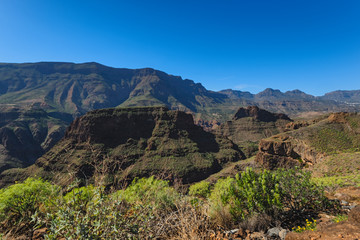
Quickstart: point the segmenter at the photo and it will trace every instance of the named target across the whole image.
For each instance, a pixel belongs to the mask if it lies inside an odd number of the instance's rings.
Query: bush
[[[86,186],[75,190],[67,194],[64,198],[59,200],[58,209],[57,211],[47,215],[48,231],[44,239],[57,239],[61,238],[72,239],[136,239],[140,236],[145,236],[149,230],[147,227],[147,221],[152,218],[151,211],[148,207],[140,205],[129,205],[122,201],[113,200],[104,195],[102,188],[95,188],[92,186]],[[78,202],[82,207],[77,206]]]
[[[279,185],[279,180],[275,173],[265,170],[260,173],[254,172],[251,168],[247,168],[241,175],[237,174],[235,178],[235,184],[231,186],[230,191],[231,196],[229,200],[231,206],[230,210],[235,220],[243,220],[251,216],[255,213],[263,213],[272,214],[274,210],[281,207],[282,205],[280,198],[281,191]]]
[[[289,209],[294,212],[316,211],[324,209],[331,207],[329,200],[325,196],[323,189],[314,183],[311,179],[311,174],[309,171],[305,171],[298,168],[293,169],[285,170],[280,169],[273,173],[277,175],[279,182],[279,186],[281,190],[281,202],[283,207]]]
[[[65,203],[71,206],[75,209],[80,210],[86,210],[88,204],[92,201],[93,201],[93,198],[101,198],[102,196],[102,188],[96,188],[92,185],[88,185],[88,186],[81,187],[79,188],[75,188],[70,192],[65,195],[64,198]]]
[[[281,213],[290,212],[288,211],[302,213],[308,211],[316,211],[330,207],[329,202],[325,196],[323,190],[313,183],[310,178],[310,173],[299,169],[283,170],[282,169],[272,172],[265,170],[258,173],[248,167],[243,173],[236,175],[235,179],[230,178],[219,180],[215,185],[211,193],[209,198],[212,211],[210,213],[212,217],[227,216],[229,212],[235,222],[245,221],[256,216],[261,216],[266,215],[275,218]],[[220,223],[224,224],[224,217],[221,217]]]
[[[211,192],[209,199],[209,205],[210,203],[209,211],[209,215],[213,220],[215,222],[223,226],[227,226],[230,227],[232,226],[233,218],[230,212],[229,204],[229,200],[231,196],[230,191],[231,187],[235,182],[234,178],[229,177],[224,179],[219,179],[214,186],[213,190]]]
[[[205,181],[201,181],[201,182],[196,183],[190,186],[189,189],[189,194],[190,196],[194,196],[198,197],[207,198],[210,194],[210,183]]]
[[[179,195],[174,188],[169,187],[169,185],[167,181],[156,179],[152,176],[148,178],[135,179],[130,186],[129,186],[124,190],[120,190],[114,193],[113,196],[116,199],[120,200],[124,200],[129,203],[134,204],[139,203],[147,205],[151,205],[155,209],[169,210],[174,209],[175,205],[175,201],[179,199]]]
[[[0,190],[0,221],[5,221],[9,224],[17,224],[21,222],[30,222],[32,218],[35,214],[41,214],[45,209],[51,205],[51,203],[57,195],[59,191],[59,188],[41,179],[28,178],[22,183],[17,183],[6,188]]]

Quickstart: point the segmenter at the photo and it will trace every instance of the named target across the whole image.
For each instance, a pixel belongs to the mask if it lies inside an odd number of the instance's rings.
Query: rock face
[[[259,146],[259,151],[256,157],[256,162],[267,168],[272,169],[279,167],[291,167],[297,165],[313,165],[323,160],[328,155],[345,151],[358,151],[360,140],[360,115],[355,113],[335,113],[329,115],[327,118],[299,124],[290,124],[288,130],[293,129],[295,130],[285,132],[260,141]]]
[[[43,153],[51,148],[55,143],[61,139],[65,131],[65,122],[51,117],[43,110],[36,108],[21,109],[21,108],[8,107],[7,109],[2,108],[0,115],[0,173],[7,169],[17,167],[26,167],[34,163],[36,159],[40,157]]]
[[[281,119],[285,120],[292,121],[287,115],[279,113],[272,113],[262,109],[256,106],[250,106],[246,108],[239,108],[239,109],[233,118],[233,120],[236,120],[247,117],[251,117],[255,119],[256,120],[264,122],[274,122]]]
[[[239,109],[234,116],[231,121],[228,121],[218,127],[215,131],[217,133],[227,137],[240,146],[245,149],[246,149],[258,143],[259,140],[285,131],[287,125],[293,121],[289,117],[283,114],[272,113],[254,106],[251,106],[246,108],[239,108]]]
[[[259,151],[256,156],[256,162],[262,166],[268,169],[283,168],[291,168],[295,166],[303,166],[306,164],[312,165],[321,160],[326,156],[322,153],[318,152],[302,141],[297,140],[290,137],[286,137],[279,135],[281,136],[275,136],[269,139],[264,139],[260,141],[259,146]]]
[[[35,165],[31,166],[22,173],[23,177],[35,174],[44,178],[53,180],[60,184],[67,184],[75,178],[85,179],[90,182],[103,180],[105,185],[113,184],[138,177],[156,175],[166,179],[173,180],[177,179],[184,183],[189,183],[201,180],[220,170],[225,163],[242,159],[244,155],[230,140],[205,131],[200,127],[194,124],[192,115],[179,111],[171,111],[164,107],[141,107],[139,108],[126,108],[95,110],[75,120],[66,131],[65,137],[48,152],[36,161]]]

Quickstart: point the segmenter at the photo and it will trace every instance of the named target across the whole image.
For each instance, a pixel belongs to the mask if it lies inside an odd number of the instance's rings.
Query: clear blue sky
[[[180,0],[129,0],[125,1],[59,0],[0,0],[0,62],[21,62],[54,61],[85,62],[94,61],[113,67],[137,68],[150,67],[199,82],[212,91],[230,88],[256,93],[268,87],[284,91],[298,89],[317,96],[338,89],[360,89],[360,0],[354,0],[224,0],[220,1]]]

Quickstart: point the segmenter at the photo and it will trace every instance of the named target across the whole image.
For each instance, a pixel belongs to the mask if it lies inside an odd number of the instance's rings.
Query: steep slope
[[[6,171],[1,176],[2,184],[14,180],[14,175],[19,174],[24,177],[36,175],[44,178],[53,180],[61,184],[66,184],[77,178],[92,182],[101,179],[107,184],[116,184],[125,180],[130,180],[136,177],[147,176],[155,174],[171,180],[179,179],[184,183],[188,183],[201,180],[222,169],[223,164],[244,158],[243,154],[230,140],[204,131],[201,127],[194,125],[192,115],[179,111],[171,111],[163,107],[139,107],[137,108],[123,108],[96,110],[88,113],[82,117],[76,119],[67,130],[64,138],[47,153],[37,160],[35,164],[27,169]]]
[[[302,127],[292,131],[282,133],[260,141],[258,155],[257,153],[256,161],[265,167],[269,168],[284,167],[298,165],[314,165],[323,161],[328,156],[345,152],[355,152],[360,151],[360,115],[357,113],[335,113],[329,115],[327,118],[318,120],[307,126]]]
[[[215,132],[229,138],[230,139],[239,146],[242,147],[247,156],[250,157],[257,148],[255,147],[260,139],[266,138],[284,131],[288,123],[292,121],[289,117],[284,114],[280,114],[272,113],[254,106],[251,106],[246,108],[239,108],[239,109],[234,116],[231,121],[227,121],[215,130]]]
[[[360,110],[359,106],[350,105],[337,99],[326,97],[314,97],[298,90],[283,92],[269,88],[255,95],[248,92],[235,91],[230,89],[218,92],[209,91],[200,84],[189,80],[184,80],[180,77],[169,75],[163,72],[149,68],[139,69],[112,68],[96,63],[85,63],[81,64],[54,62],[41,62],[39,63],[28,63],[18,64],[4,63],[0,64],[0,104],[34,105],[44,108],[47,112],[62,113],[68,113],[75,117],[83,114],[90,110],[120,106],[144,106],[165,105],[170,108],[186,111],[195,114],[195,119],[224,121],[228,120],[235,110],[241,106],[255,105],[272,112],[281,112],[292,115],[302,112],[313,111],[321,112],[350,111]]]
[[[6,108],[0,108],[0,173],[7,169],[17,167],[26,167],[34,163],[36,159],[40,157],[45,152],[51,148],[63,135],[65,131],[65,122],[59,120],[51,117],[44,110],[31,108],[27,109],[21,108],[8,107]]]
[[[37,105],[51,112],[65,112],[77,117],[91,110],[119,106],[142,106],[165,105],[171,108],[194,112],[201,108],[214,104],[223,103],[227,96],[206,90],[200,83],[196,84],[190,80],[183,80],[179,77],[170,75],[163,72],[148,68],[136,70],[107,67],[97,63],[88,63],[80,64],[44,62],[40,63],[10,64],[0,64],[0,104]]]

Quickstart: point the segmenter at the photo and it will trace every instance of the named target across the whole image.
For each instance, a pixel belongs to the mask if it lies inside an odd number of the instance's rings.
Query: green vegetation
[[[341,176],[337,176],[319,177],[313,178],[314,182],[321,186],[325,187],[329,189],[335,189],[340,187],[351,186],[356,186],[360,187],[360,175],[356,174],[351,174],[353,175]]]
[[[174,202],[179,198],[179,194],[175,190],[174,188],[169,187],[168,182],[163,180],[155,179],[153,175],[149,178],[135,179],[130,186],[129,186],[124,190],[120,190],[114,193],[112,196],[115,199],[125,201],[132,204],[139,204],[151,206],[155,209],[171,210],[175,207]]]
[[[356,136],[355,136],[345,129],[338,129],[333,126],[328,128],[323,128],[316,132],[315,136],[314,134],[312,145],[318,150],[322,152],[329,153],[334,153],[345,150],[352,151],[356,151],[358,146],[358,140]]]
[[[348,215],[344,214],[339,214],[333,219],[331,220],[336,223],[337,223],[348,220]]]
[[[0,235],[10,231],[14,234],[20,234],[24,232],[24,225],[29,233],[37,228],[46,227],[45,239],[142,239],[146,238],[169,239],[208,239],[212,230],[217,226],[232,227],[262,214],[273,214],[273,221],[279,220],[281,215],[291,211],[301,215],[311,211],[316,212],[322,209],[332,209],[321,189],[311,182],[309,174],[299,169],[291,170],[264,171],[256,172],[249,168],[234,178],[219,179],[212,187],[208,182],[203,181],[190,186],[189,195],[183,195],[179,193],[165,181],[153,177],[136,179],[126,188],[113,192],[105,191],[103,187],[90,185],[81,187],[69,186],[70,190],[63,189],[42,180],[30,178],[24,182],[15,184],[0,191],[0,211],[1,221],[7,223],[0,228]],[[314,221],[304,227],[313,229]],[[266,226],[273,225],[271,221]]]
[[[329,207],[329,203],[325,196],[323,191],[312,182],[310,177],[310,173],[299,169],[285,170],[279,170],[272,172],[265,170],[258,173],[249,168],[240,175],[238,174],[235,179],[231,178],[220,180],[216,183],[210,197],[213,209],[212,216],[225,215],[231,215],[233,220],[238,221],[245,220],[257,214],[265,214],[275,216],[277,214],[285,211],[285,209],[295,212],[318,211]]]
[[[344,153],[336,154],[329,156],[321,162],[317,164],[317,167],[313,169],[314,180],[317,184],[326,188],[329,190],[334,190],[340,187],[353,186],[360,186],[360,152],[346,152]]]
[[[11,186],[5,189],[0,189],[0,222],[5,221],[5,225],[17,225],[24,222],[30,222],[34,215],[44,214],[44,212],[52,203],[52,202],[57,195],[59,191],[59,187],[51,184],[40,179],[28,178],[22,183],[18,183]]]
[[[210,183],[205,181],[201,181],[201,182],[196,183],[190,186],[189,190],[189,194],[190,196],[194,196],[198,197],[207,198],[210,194]]]

